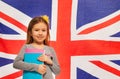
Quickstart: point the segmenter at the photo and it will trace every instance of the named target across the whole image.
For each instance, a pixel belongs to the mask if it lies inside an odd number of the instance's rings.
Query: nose
[[[40,29],[39,34],[42,34],[42,31]]]

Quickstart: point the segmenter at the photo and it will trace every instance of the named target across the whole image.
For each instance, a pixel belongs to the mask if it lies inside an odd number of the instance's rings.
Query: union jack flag
[[[26,32],[29,21],[35,16],[44,15],[48,15],[50,19],[50,28],[51,40],[51,44],[55,49],[60,63],[61,69],[61,73],[55,78],[58,79],[120,79],[120,46],[120,4],[119,6],[120,0],[92,0],[94,1],[88,0],[34,0],[1,0],[0,3],[0,10],[1,8],[0,17],[0,51],[0,78],[3,79],[21,79],[22,77],[22,72],[19,70],[13,68],[12,66],[14,58],[15,58],[19,51],[21,47],[25,42],[26,38]]]

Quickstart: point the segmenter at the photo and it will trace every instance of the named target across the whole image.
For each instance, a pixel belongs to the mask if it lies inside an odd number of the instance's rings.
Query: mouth
[[[40,37],[36,37],[39,39],[45,38],[42,36],[38,36]]]

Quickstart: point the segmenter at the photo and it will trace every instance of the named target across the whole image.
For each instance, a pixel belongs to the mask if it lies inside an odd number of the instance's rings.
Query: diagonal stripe
[[[89,73],[88,73],[85,71],[77,67],[76,72],[77,70],[77,79],[89,79],[87,78],[92,79],[100,79],[96,77]]]
[[[118,70],[108,65],[103,63],[100,61],[89,61],[91,62],[99,67],[108,71],[119,76],[120,76],[120,70]]]
[[[4,73],[5,74],[0,74],[0,78],[5,77],[5,76],[19,71],[18,69],[13,68],[13,63],[0,67],[0,72]],[[7,78],[6,77],[6,79],[7,79]]]
[[[79,34],[87,34],[92,32],[96,30],[98,30],[105,27],[110,25],[118,21],[120,21],[120,15],[117,16],[107,21],[97,25],[90,28],[88,28],[80,32]]]
[[[112,54],[114,55],[98,55],[84,56],[72,56],[71,59],[71,76],[72,74],[71,79],[76,79],[77,78],[76,75],[77,77],[76,73],[77,75],[76,69],[78,68],[85,71],[85,72],[89,73],[94,76],[100,79],[120,79],[120,76],[117,75],[107,71],[104,69],[90,62],[91,61],[97,60],[104,61],[108,60],[106,61],[111,60],[116,60],[120,59],[119,55],[120,57],[119,53],[118,55]],[[78,62],[80,63],[75,63]],[[90,78],[85,78],[88,79]],[[115,69],[117,69],[116,67]]]
[[[0,29],[0,33],[5,34],[9,34],[7,35],[12,34],[19,34],[19,33],[15,31],[9,27],[8,27],[5,25],[1,23],[0,24],[1,28]],[[0,22],[1,22],[1,21],[0,20]]]
[[[19,72],[16,72],[12,74],[2,77],[1,79],[9,79],[7,78],[11,79],[14,79],[21,76],[22,75],[22,71],[17,71]]]
[[[117,33],[113,35],[110,36],[112,37],[120,37],[120,32]]]
[[[13,60],[5,58],[0,57],[0,62],[3,62],[1,63],[0,63],[0,67],[8,64],[13,63]]]
[[[13,7],[10,5],[2,1],[0,1],[0,7],[4,7],[0,9],[1,11],[2,12],[7,15],[10,15],[8,16],[13,18],[24,25],[27,26],[29,21],[32,19],[31,17],[25,14],[14,7]],[[19,17],[18,18],[18,16],[19,16]],[[25,19],[25,20],[24,21],[24,19]]]
[[[17,79],[23,79],[22,76],[22,74],[20,77],[14,78]]]
[[[1,18],[1,20],[0,18],[1,24],[4,24],[6,27],[10,28],[20,34],[25,34],[27,33],[23,31],[23,30],[16,26],[6,20]],[[3,25],[3,27],[4,27],[4,26]]]
[[[8,54],[5,52],[1,52],[0,50],[0,57],[8,59],[14,60],[17,55],[18,54]]]
[[[11,23],[20,28],[24,31],[26,32],[27,30],[26,26],[25,26],[19,22],[15,20],[11,17],[10,17],[5,14],[1,12],[0,11],[0,16],[4,19]]]
[[[115,63],[120,66],[120,60],[110,60],[114,63]]]

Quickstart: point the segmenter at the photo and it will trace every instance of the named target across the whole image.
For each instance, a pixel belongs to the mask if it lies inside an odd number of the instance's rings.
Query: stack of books
[[[42,64],[44,63],[40,61],[39,62],[38,57],[44,53],[44,50],[38,49],[33,49],[27,48],[25,51],[24,58],[24,62],[30,63],[33,64],[31,63],[36,64]],[[42,75],[39,73],[35,71],[28,71],[24,70],[23,73],[23,79],[42,79]]]

